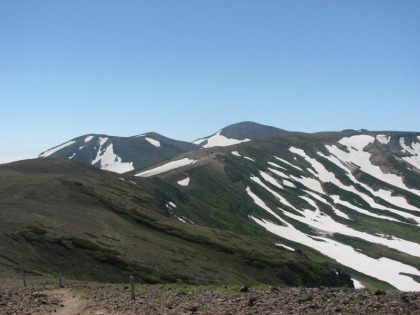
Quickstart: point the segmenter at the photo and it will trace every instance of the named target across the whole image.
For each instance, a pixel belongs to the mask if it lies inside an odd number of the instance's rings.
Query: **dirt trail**
[[[90,300],[85,299],[81,294],[76,291],[66,288],[61,289],[57,289],[49,292],[48,295],[54,298],[58,298],[62,301],[60,306],[55,314],[62,315],[103,315],[108,314],[104,311],[95,309],[95,305],[88,304]]]

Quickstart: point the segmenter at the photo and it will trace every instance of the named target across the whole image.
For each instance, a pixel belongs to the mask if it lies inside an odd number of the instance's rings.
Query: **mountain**
[[[179,154],[197,149],[215,146],[226,146],[267,136],[277,133],[284,132],[284,130],[251,122],[243,122],[225,127],[215,134],[209,137],[197,140],[192,143],[170,139],[153,132],[131,137],[118,137],[112,136],[91,134],[78,137],[41,153],[38,157],[58,157],[72,159],[94,165],[102,169],[118,173],[123,173],[149,166],[173,157]]]
[[[102,169],[118,173],[122,173],[154,164],[172,157],[181,153],[200,148],[197,145],[186,142],[169,139],[156,133],[147,133],[141,135],[130,137],[120,137],[101,135],[85,135],[74,139],[41,153],[39,157],[58,157],[72,159],[94,165]]]
[[[285,130],[274,127],[262,125],[254,122],[240,122],[242,123],[233,124],[226,127],[222,129],[216,133],[210,136],[193,141],[193,143],[199,145],[204,148],[208,148],[216,146],[228,146],[261,138],[284,132]]]
[[[67,278],[95,281],[127,282],[128,275],[134,275],[137,282],[154,283],[180,282],[198,284],[251,284],[264,283],[277,285],[332,286],[352,285],[349,275],[332,271],[328,266],[314,262],[304,255],[280,248],[269,242],[232,231],[222,230],[182,222],[189,219],[175,216],[178,203],[188,203],[189,196],[181,189],[156,178],[149,179],[107,172],[87,164],[67,159],[50,158],[21,161],[0,166],[0,273],[0,278],[15,277],[23,273],[45,277],[62,273]]]
[[[183,222],[243,233],[300,252],[317,261],[324,261],[351,274],[353,278],[367,285],[404,290],[420,290],[420,133],[400,132],[376,132],[347,130],[342,132],[333,132],[312,134],[289,132],[225,147],[216,147],[184,153],[165,162],[131,173],[137,177],[159,178],[169,184],[182,190],[187,197],[172,200],[178,206],[171,209],[171,214]]]

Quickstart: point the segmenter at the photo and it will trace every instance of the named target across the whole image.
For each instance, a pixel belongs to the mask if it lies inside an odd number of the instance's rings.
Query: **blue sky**
[[[220,0],[87,1],[1,0],[0,5],[0,162],[32,157],[47,149],[84,134],[97,133],[119,136],[129,136],[151,131],[179,140],[191,141],[211,134],[228,125],[242,121],[252,121],[293,131],[313,132],[351,129],[420,131],[420,1],[388,0],[338,1],[328,0],[306,1],[266,0],[262,1]]]

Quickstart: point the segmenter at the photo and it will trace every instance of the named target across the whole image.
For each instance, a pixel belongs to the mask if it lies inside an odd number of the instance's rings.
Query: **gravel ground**
[[[74,284],[62,289],[47,289],[35,292],[31,289],[0,289],[0,314],[93,314],[249,314],[304,314],[308,313],[325,314],[420,314],[420,292],[378,291],[347,289],[342,290],[323,288],[273,288],[241,290],[237,287],[213,287],[177,285],[136,285],[136,301],[131,301],[129,286],[117,285],[91,284]]]

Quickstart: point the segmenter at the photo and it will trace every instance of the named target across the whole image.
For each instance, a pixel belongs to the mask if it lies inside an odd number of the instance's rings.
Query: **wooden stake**
[[[131,294],[131,300],[134,301],[135,299],[135,294],[134,281],[134,277],[132,276],[130,276],[130,280]]]
[[[62,288],[64,287],[62,277],[62,273],[59,273],[59,287]]]

